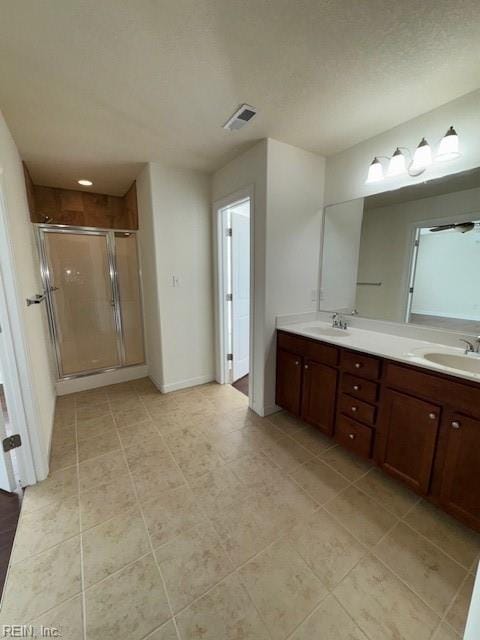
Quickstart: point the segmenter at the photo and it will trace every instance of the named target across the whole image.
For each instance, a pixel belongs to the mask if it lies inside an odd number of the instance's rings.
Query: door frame
[[[6,213],[7,209],[3,173],[0,167],[0,323],[2,328],[3,344],[2,355],[3,373],[5,381],[4,388],[11,425],[15,426],[13,431],[21,436],[22,446],[14,450],[15,456],[14,472],[15,480],[19,486],[31,485],[48,475],[47,453],[44,449],[38,430],[38,404],[34,393],[31,375],[31,364],[25,334],[25,325],[21,309],[25,303],[17,283],[12,244],[10,238]]]
[[[215,379],[220,384],[226,384],[230,382],[228,378],[226,354],[226,332],[227,320],[223,296],[225,285],[224,275],[225,267],[224,245],[223,238],[224,230],[222,216],[222,211],[226,208],[242,201],[249,199],[250,205],[250,297],[249,338],[249,406],[253,406],[254,373],[253,366],[254,342],[254,251],[254,186],[250,185],[214,202],[212,210],[213,221],[214,263],[214,271],[215,329]]]

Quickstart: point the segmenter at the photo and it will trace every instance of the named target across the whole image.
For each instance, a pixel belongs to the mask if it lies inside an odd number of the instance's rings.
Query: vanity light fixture
[[[80,179],[76,182],[81,185],[84,186],[93,186],[93,182],[91,180],[85,179]]]
[[[438,150],[436,155],[435,160],[442,161],[446,161],[455,159],[460,156],[459,147],[459,140],[458,135],[453,126],[451,126],[448,130],[445,135],[440,142]]]
[[[387,174],[388,177],[393,177],[405,174],[407,173],[407,169],[406,158],[404,154],[401,149],[397,147],[389,163]]]
[[[407,174],[413,177],[419,176],[435,161],[444,161],[456,159],[460,157],[458,135],[453,126],[451,126],[439,143],[438,150],[433,160],[431,147],[425,137],[423,137],[415,150],[413,157],[409,149],[405,147],[397,147],[391,157],[383,156],[375,156],[369,167],[367,178],[365,182],[367,184],[378,182],[386,178],[392,178]],[[388,161],[388,167],[386,173],[382,161]]]

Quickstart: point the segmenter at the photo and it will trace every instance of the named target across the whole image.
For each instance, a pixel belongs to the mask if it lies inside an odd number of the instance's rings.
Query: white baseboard
[[[156,380],[152,376],[151,378],[156,387],[163,393],[167,393],[171,392],[204,384],[215,381],[215,376],[212,374],[188,379],[172,383],[165,384],[161,384]]]
[[[95,388],[128,381],[141,378],[148,376],[148,365],[141,365],[139,366],[126,367],[103,373],[89,375],[69,380],[61,380],[56,383],[57,396],[60,396],[81,391],[89,390]]]

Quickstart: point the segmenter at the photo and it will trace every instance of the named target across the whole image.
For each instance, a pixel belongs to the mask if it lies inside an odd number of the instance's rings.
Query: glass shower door
[[[53,316],[53,330],[60,377],[120,366],[121,362],[115,302],[113,274],[114,269],[110,257],[108,232],[82,231],[44,230],[44,248],[47,265],[47,279],[51,293],[50,298],[51,312]]]

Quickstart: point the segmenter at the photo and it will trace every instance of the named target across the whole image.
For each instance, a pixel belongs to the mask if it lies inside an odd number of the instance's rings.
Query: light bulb
[[[459,151],[459,140],[458,135],[452,125],[442,139],[439,146],[435,160],[444,161],[452,160],[457,158],[461,155]]]
[[[420,142],[415,151],[412,164],[410,168],[411,171],[422,171],[428,166],[432,163],[432,157],[431,148],[425,138],[422,138],[421,142]]]
[[[390,177],[399,176],[407,172],[406,164],[406,160],[405,156],[398,147],[390,160],[388,169],[387,174]]]
[[[377,182],[384,178],[383,170],[383,166],[376,156],[369,167],[368,174],[365,184]]]
[[[79,185],[86,186],[92,186],[93,184],[93,182],[91,180],[87,179],[80,179],[77,181]]]

